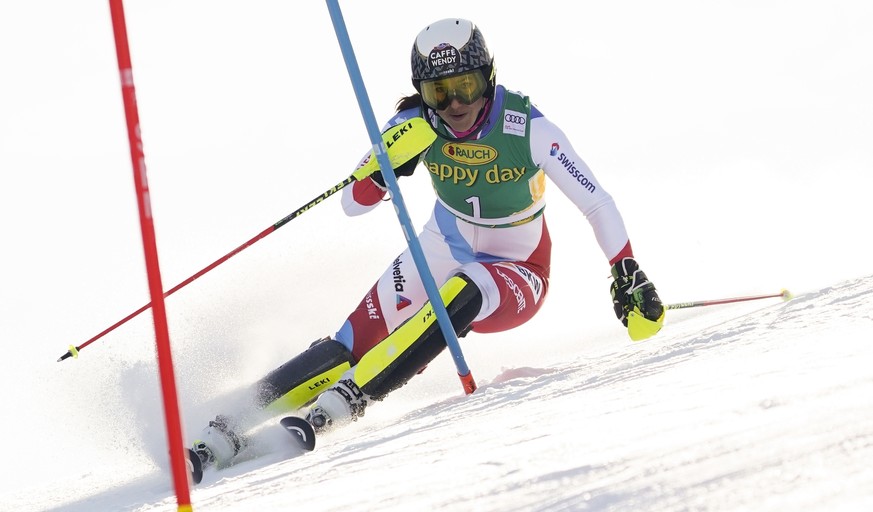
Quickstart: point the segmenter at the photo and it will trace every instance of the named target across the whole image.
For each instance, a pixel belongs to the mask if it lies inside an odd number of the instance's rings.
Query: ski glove
[[[396,177],[405,176],[411,176],[422,157],[424,153],[420,153],[417,157],[412,158],[394,169],[395,175]],[[383,189],[387,189],[387,186],[382,175],[381,171],[377,170],[370,175],[371,179]]]
[[[628,329],[630,337],[635,341],[641,340],[656,334],[663,324],[665,310],[654,285],[647,277],[633,258],[624,258],[611,267],[611,272],[613,279],[610,289],[613,302],[614,311],[617,317]]]

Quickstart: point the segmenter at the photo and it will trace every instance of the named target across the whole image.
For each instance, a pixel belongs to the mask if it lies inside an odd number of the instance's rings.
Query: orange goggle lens
[[[481,98],[487,88],[487,82],[479,69],[462,74],[433,80],[422,81],[420,85],[420,91],[425,104],[437,110],[443,110],[449,107],[454,98],[462,103],[468,105]]]

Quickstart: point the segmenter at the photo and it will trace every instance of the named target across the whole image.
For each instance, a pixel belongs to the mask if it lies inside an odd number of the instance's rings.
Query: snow
[[[411,402],[407,396],[413,385],[397,391],[400,404],[375,404],[358,424],[320,437],[315,451],[295,458],[278,425],[271,432],[280,434],[259,442],[276,443],[273,453],[207,475],[191,496],[196,508],[203,510],[278,510],[297,505],[322,510],[655,510],[867,510],[873,503],[873,402],[873,381],[869,361],[869,333],[873,323],[873,275],[796,297],[791,302],[747,307],[729,307],[697,316],[673,310],[665,335],[635,345],[603,339],[600,346],[561,363],[538,367],[518,366],[502,370],[468,397],[449,390]],[[127,482],[107,485],[97,478],[84,479],[95,487],[70,501],[69,488],[53,489],[35,509],[31,490],[12,497],[15,511],[56,507],[60,510],[174,510],[176,503],[165,471],[155,471]]]
[[[668,303],[792,290],[796,297],[672,311],[661,334],[633,344],[611,314],[606,266],[582,217],[552,189],[548,219],[555,245],[550,296],[538,317],[515,331],[463,339],[464,354],[480,388],[466,397],[446,355],[351,426],[319,438],[316,451],[294,458],[277,427],[260,431],[256,441],[269,453],[207,476],[191,491],[194,510],[431,510],[873,511],[873,374],[869,339],[873,320],[873,270],[867,231],[873,164],[873,66],[867,54],[873,43],[873,9],[868,2],[736,2],[722,6],[680,1],[585,5],[568,17],[561,2],[499,4],[443,1],[441,13],[394,12],[381,1],[341,3],[374,109],[382,120],[408,87],[408,46],[418,29],[437,18],[459,14],[478,22],[496,56],[500,81],[527,93],[569,136],[622,210],[640,262]],[[149,301],[107,3],[54,2],[0,5],[0,225],[4,240],[0,263],[2,434],[8,455],[0,490],[0,509],[21,511],[175,511],[149,314],[144,314],[84,349],[79,358],[56,362],[58,357]],[[243,2],[125,2],[164,288],[178,283],[343,179],[368,145],[324,3]],[[360,218],[345,218],[332,198],[167,299],[184,431],[190,437],[214,415],[234,408],[236,392],[334,329],[404,243],[389,207]],[[418,175],[400,181],[414,222],[423,223],[433,200],[427,182]]]

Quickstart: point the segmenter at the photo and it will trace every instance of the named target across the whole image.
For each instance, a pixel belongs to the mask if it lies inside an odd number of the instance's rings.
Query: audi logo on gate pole
[[[504,118],[506,122],[518,124],[522,124],[522,125],[526,123],[526,121],[525,117],[517,115],[506,113],[508,114],[505,114]]]

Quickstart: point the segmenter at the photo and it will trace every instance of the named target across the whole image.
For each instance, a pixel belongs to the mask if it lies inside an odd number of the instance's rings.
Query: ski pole
[[[465,393],[470,394],[476,390],[476,384],[465,360],[452,324],[417,237],[393,172],[383,172],[383,178],[390,191],[391,199],[412,256],[448,348],[452,355]],[[337,0],[326,0],[331,19],[353,88],[376,156],[380,160],[380,168],[388,168],[389,163],[385,154],[385,144],[380,138],[375,118],[344,20]]]
[[[698,301],[686,302],[667,305],[664,307],[669,310],[716,305],[756,300],[780,297],[785,301],[789,301],[792,297],[791,293],[786,289],[783,289],[780,293],[774,294],[761,295],[730,298]]]
[[[164,299],[197,279],[240,252],[273,232],[282,226],[340,190],[356,179],[352,176],[349,177],[327,190],[322,194],[305,205],[272,225],[244,243],[178,284],[164,293]],[[70,357],[76,358],[81,350],[137,316],[151,307],[153,303],[149,302],[96,335],[78,346],[70,346],[69,350],[57,360],[59,362]]]
[[[376,158],[371,158],[351,175],[287,216],[281,219],[233,250],[178,284],[164,293],[164,298],[171,295],[284,225],[355,181],[363,179],[379,169]],[[426,121],[421,118],[415,118],[387,130],[383,136],[391,142],[390,161],[392,165],[398,166],[416,157],[430,145],[436,137]],[[137,316],[152,306],[151,301],[78,346],[71,345],[68,351],[59,358],[58,362],[71,357],[76,358],[81,350]]]

